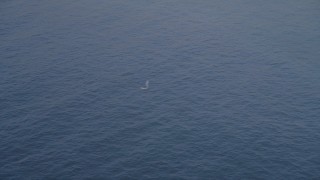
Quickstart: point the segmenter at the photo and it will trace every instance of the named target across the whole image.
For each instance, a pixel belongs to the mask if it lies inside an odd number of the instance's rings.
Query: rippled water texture
[[[50,1],[46,0],[1,0],[0,8],[0,179],[192,179],[320,179],[320,2],[316,0],[160,0],[89,0]],[[140,89],[145,83],[149,79],[149,88],[145,90]]]

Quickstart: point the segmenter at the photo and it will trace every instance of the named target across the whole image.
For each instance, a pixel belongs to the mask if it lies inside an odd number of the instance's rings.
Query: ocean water
[[[320,179],[320,0],[235,0],[105,0],[70,0],[66,1],[32,0],[1,0],[0,5],[0,179],[278,179]],[[149,90],[140,90],[147,80],[149,80]]]

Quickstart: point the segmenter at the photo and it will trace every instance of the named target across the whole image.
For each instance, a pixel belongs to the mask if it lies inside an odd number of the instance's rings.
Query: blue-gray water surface
[[[0,179],[217,179],[320,179],[320,0],[168,0],[89,0],[50,1],[46,0],[1,0],[0,5]],[[149,79],[149,88],[145,90],[140,89]]]

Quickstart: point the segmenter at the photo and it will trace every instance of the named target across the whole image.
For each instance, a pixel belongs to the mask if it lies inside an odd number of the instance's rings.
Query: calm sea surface
[[[0,5],[0,179],[218,179],[320,179],[320,0],[160,0],[58,0],[54,1],[44,0],[1,0]],[[149,90],[140,90],[147,80],[149,80]]]

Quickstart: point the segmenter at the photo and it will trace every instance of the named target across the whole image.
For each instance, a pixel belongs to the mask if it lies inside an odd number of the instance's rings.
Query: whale
[[[142,90],[145,90],[149,88],[149,83],[148,79],[145,83],[145,87],[141,87]]]

